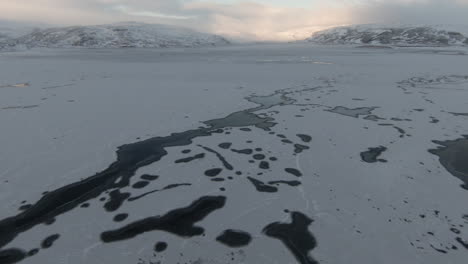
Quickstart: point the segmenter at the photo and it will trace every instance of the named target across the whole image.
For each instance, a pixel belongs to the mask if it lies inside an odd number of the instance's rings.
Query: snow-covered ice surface
[[[287,44],[212,48],[152,50],[145,49],[43,50],[0,54],[0,200],[0,262],[89,264],[170,263],[214,264],[223,263],[352,263],[413,264],[466,263],[468,234],[467,181],[468,135],[468,50],[461,48],[416,48],[384,50],[318,46],[307,44]]]
[[[418,26],[402,25],[398,26],[382,25],[369,25],[359,25],[339,27],[329,29],[317,32],[305,41],[322,44],[354,44],[377,45],[417,46],[464,46],[468,45],[468,41],[467,26],[444,25]]]

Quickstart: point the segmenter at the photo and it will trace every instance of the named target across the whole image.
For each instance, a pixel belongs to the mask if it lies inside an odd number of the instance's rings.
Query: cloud
[[[234,4],[215,4],[208,2],[195,2],[185,5],[186,9],[197,12],[203,17],[203,26],[216,33],[243,39],[270,40],[281,40],[302,39],[308,36],[313,32],[330,25],[349,23],[348,15],[346,10],[338,8],[331,9],[323,7],[315,10],[309,9],[277,7],[261,4],[249,2]]]
[[[389,2],[389,1],[374,0],[367,3],[363,6],[355,7],[352,12],[353,16],[352,21],[356,23],[389,23],[412,24],[468,24],[468,0],[401,0]]]
[[[34,0],[30,1],[24,0],[16,0],[12,1],[8,0],[0,0],[1,19],[8,20],[17,20],[33,22],[40,22],[54,24],[73,24],[85,21],[88,23],[92,23],[96,22],[103,23],[114,21],[122,17],[118,14],[112,14],[108,13],[98,5],[100,1],[83,0],[82,2],[69,0]],[[89,5],[83,4],[88,3]]]
[[[269,40],[282,40],[303,39],[318,30],[338,25],[358,23],[445,24],[468,24],[466,17],[468,13],[468,0],[341,0],[311,1],[287,0],[291,2],[278,5],[273,5],[279,1],[250,0],[246,1],[199,0],[0,0],[0,19],[31,21],[62,25],[107,23],[123,21],[139,21],[143,22],[172,24],[225,35],[240,39]],[[293,2],[297,4],[287,4]]]

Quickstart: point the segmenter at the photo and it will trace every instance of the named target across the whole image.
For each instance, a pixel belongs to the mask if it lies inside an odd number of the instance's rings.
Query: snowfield
[[[168,264],[181,263],[204,264],[313,264],[317,263],[404,264],[465,264],[468,257],[468,169],[468,99],[468,49],[463,47],[378,49],[296,43],[291,44],[159,49],[38,49],[0,54],[0,263],[43,264]],[[64,32],[59,30],[59,43],[72,43]],[[110,36],[125,34],[108,28],[98,28]],[[54,31],[45,31],[48,39]]]
[[[117,23],[119,24],[88,26],[77,26],[61,28],[36,29],[29,33],[15,38],[0,38],[0,48],[6,49],[31,48],[69,48],[73,47],[94,48],[126,48],[130,47],[149,48],[188,47],[217,46],[228,45],[229,41],[222,37],[214,35],[197,32],[192,30],[173,26],[135,23]]]
[[[339,27],[317,32],[310,38],[305,41],[321,44],[374,44],[406,46],[464,46],[468,45],[468,35],[462,33],[455,30],[447,30],[442,27],[426,26],[398,26],[392,27],[388,26],[366,25],[353,26]]]

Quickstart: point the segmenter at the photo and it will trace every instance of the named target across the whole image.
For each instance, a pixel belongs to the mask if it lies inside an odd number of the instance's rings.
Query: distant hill
[[[118,24],[87,26],[79,26],[38,29],[18,37],[9,37],[6,33],[0,39],[0,47],[12,49],[19,48],[36,48],[40,47],[51,48],[70,48],[74,47],[93,48],[155,48],[188,47],[217,46],[231,44],[228,40],[220,36],[197,32],[189,29],[172,26],[138,23],[120,23]],[[2,33],[0,30],[0,37]]]
[[[357,26],[353,26],[339,27],[317,32],[305,41],[321,44],[354,44],[383,45],[408,46],[452,46],[456,45],[461,46],[468,45],[468,35],[452,30],[447,30],[440,27],[430,26],[404,26],[396,27],[386,26],[361,25]]]

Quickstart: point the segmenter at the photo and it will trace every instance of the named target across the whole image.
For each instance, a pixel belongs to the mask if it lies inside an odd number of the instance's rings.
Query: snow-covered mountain
[[[0,38],[0,48],[35,48],[39,47],[54,48],[67,48],[74,47],[97,48],[121,48],[130,47],[151,48],[184,47],[219,46],[229,44],[229,41],[220,36],[197,32],[189,29],[165,25],[161,25],[137,23],[119,23],[118,24],[87,26],[76,26],[35,30],[22,36],[14,38]]]
[[[360,25],[356,26],[352,26],[338,27],[317,32],[305,41],[322,44],[369,44],[374,45],[378,44],[402,46],[440,46],[463,45],[468,45],[468,34],[464,34],[454,30],[448,30],[438,26],[393,26]]]

